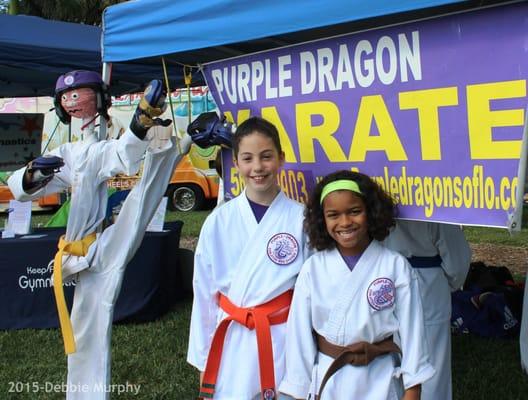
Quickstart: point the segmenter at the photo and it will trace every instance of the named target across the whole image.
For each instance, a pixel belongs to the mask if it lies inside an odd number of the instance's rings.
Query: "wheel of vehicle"
[[[173,210],[185,212],[197,210],[202,207],[204,200],[204,193],[199,186],[192,184],[187,184],[183,185],[171,185],[167,193],[168,195],[168,206],[170,210]]]

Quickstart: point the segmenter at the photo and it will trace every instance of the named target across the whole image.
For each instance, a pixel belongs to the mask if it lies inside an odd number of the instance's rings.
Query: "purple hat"
[[[69,89],[72,89],[80,87],[91,87],[95,86],[100,87],[103,83],[101,76],[99,73],[93,71],[81,70],[75,70],[77,71],[72,71],[60,76],[56,83],[55,93],[57,94]]]

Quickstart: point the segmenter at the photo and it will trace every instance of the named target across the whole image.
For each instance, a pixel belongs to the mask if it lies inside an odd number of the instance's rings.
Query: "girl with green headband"
[[[394,224],[395,206],[391,198],[370,178],[364,174],[348,171],[340,171],[329,175],[319,182],[311,195],[305,211],[304,229],[308,234],[310,246],[318,251],[305,262],[297,279],[287,327],[286,350],[286,374],[279,388],[282,399],[316,399],[411,400],[420,399],[421,384],[436,373],[429,362],[424,333],[423,315],[416,276],[408,261],[399,254],[383,247],[381,242]]]

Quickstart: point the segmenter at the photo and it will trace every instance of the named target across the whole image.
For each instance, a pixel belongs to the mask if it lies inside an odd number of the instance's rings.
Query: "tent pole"
[[[104,62],[103,64],[102,71],[102,79],[104,83],[108,86],[110,85],[111,77],[112,65],[113,64]],[[106,139],[107,131],[107,122],[104,117],[100,116],[99,119],[99,138],[98,136],[99,141]]]
[[[526,167],[528,148],[527,150],[528,142],[528,108],[527,106],[525,118],[526,117],[523,135],[518,174],[518,183],[516,200],[517,202],[517,207],[515,213],[519,219],[518,230],[521,230],[524,191],[526,175]],[[527,274],[525,285],[523,305],[523,311],[521,319],[521,325],[519,337],[520,354],[521,362],[521,369],[528,375],[528,276]],[[510,224],[510,229],[514,229],[513,228]]]
[[[528,152],[528,106],[525,110],[525,122],[523,132],[520,157],[518,169],[518,183],[516,197],[516,207],[512,214],[510,214],[509,231],[520,231],[522,223],[522,216],[524,201],[524,193],[526,177],[526,171]]]

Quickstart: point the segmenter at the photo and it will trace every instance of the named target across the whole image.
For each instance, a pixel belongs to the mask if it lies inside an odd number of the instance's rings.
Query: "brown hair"
[[[251,117],[238,126],[232,140],[233,153],[235,158],[238,156],[240,142],[244,137],[256,132],[268,137],[271,139],[279,154],[282,154],[282,149],[277,128],[270,122],[260,117]]]

